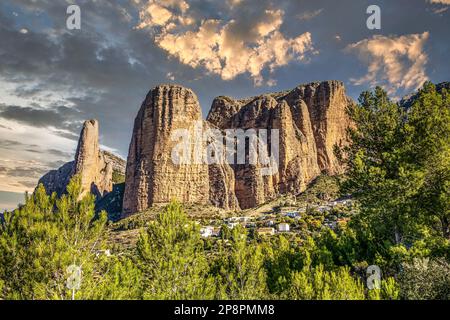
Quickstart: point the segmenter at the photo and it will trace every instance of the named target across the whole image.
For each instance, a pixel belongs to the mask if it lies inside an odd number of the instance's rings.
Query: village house
[[[206,238],[207,238],[213,235],[213,229],[215,229],[211,226],[205,226],[207,227],[202,227],[200,230],[201,237]]]
[[[257,234],[261,236],[268,235],[274,235],[275,233],[275,229],[271,227],[267,228],[267,227],[263,228],[258,228],[257,230]]]
[[[220,236],[221,228],[222,227],[207,226],[200,228],[200,233],[202,237],[206,238],[211,237],[211,236],[216,237]]]
[[[229,222],[227,225],[229,229],[232,229],[241,223],[238,222]]]
[[[279,223],[277,227],[279,232],[288,232],[290,231],[290,227],[288,223]]]

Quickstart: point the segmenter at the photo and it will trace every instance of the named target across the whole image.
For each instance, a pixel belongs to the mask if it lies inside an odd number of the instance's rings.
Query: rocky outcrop
[[[68,162],[58,169],[50,171],[39,180],[44,186],[49,194],[56,192],[59,196],[66,192],[66,188],[71,178],[75,175],[79,175],[81,180],[82,190],[82,195],[88,192],[92,192],[99,200],[113,189],[113,170],[124,173],[124,161],[118,157],[100,150],[98,141],[99,135],[99,125],[97,120],[89,120],[84,122],[80,136],[74,161]]]
[[[328,81],[300,85],[292,90],[239,100],[221,96],[214,100],[206,121],[202,121],[201,110],[195,95],[191,90],[176,85],[163,85],[150,90],[135,120],[132,138],[130,145],[126,173],[126,182],[122,217],[140,211],[158,203],[166,203],[173,199],[183,202],[204,204],[208,203],[231,210],[254,207],[281,194],[302,192],[314,178],[322,173],[333,174],[342,173],[343,169],[334,154],[334,147],[346,144],[346,130],[351,124],[346,112],[350,100],[346,95],[343,83],[336,81]],[[275,172],[266,174],[268,163],[252,162],[248,149],[248,141],[243,163],[231,163],[224,162],[207,164],[201,160],[204,155],[203,149],[211,146],[210,139],[200,138],[200,149],[192,140],[184,153],[191,160],[200,157],[200,161],[192,161],[188,164],[173,164],[172,151],[177,148],[178,138],[184,136],[195,137],[199,130],[203,132],[210,128],[224,134],[224,141],[230,141],[226,134],[226,129],[239,129],[245,130],[272,129],[278,130],[277,141],[270,132],[263,148],[268,155],[279,145]],[[180,129],[185,130],[182,134],[173,139],[173,135]],[[219,154],[224,151],[214,149],[213,154]]]
[[[343,169],[334,153],[335,146],[343,146],[346,142],[346,129],[351,125],[346,113],[346,108],[351,101],[346,95],[343,83],[335,81],[317,82],[299,86],[290,91],[275,93],[247,99],[236,100],[226,97],[216,98],[206,120],[222,129],[232,128],[253,129],[279,129],[279,153],[278,172],[272,175],[261,175],[261,168],[260,164],[252,165],[247,163],[232,166],[235,173],[235,193],[241,208],[251,208],[275,197],[280,194],[291,193],[298,193],[304,190],[309,182],[322,173],[333,174],[343,173]]]
[[[120,157],[112,153],[107,151],[101,150],[100,152],[103,154],[105,162],[111,164],[113,172],[123,176],[125,175],[126,167],[126,161]]]
[[[222,162],[213,162],[209,164],[209,200],[212,205],[228,210],[236,210],[240,209],[238,201],[235,192],[235,184],[234,171],[230,165],[224,161]],[[216,146],[211,139],[206,139],[204,146],[212,149],[215,154],[223,153],[223,150],[219,150],[214,146]],[[218,128],[208,122],[204,122],[203,126],[205,130],[219,130]],[[220,132],[223,139],[223,132]]]
[[[101,197],[108,192],[112,190],[112,164],[105,161],[104,155],[100,152],[98,139],[99,135],[98,120],[88,120],[90,121],[85,121],[82,129],[76,153],[73,174],[75,175],[79,175],[81,179],[82,195],[90,191],[95,195]]]
[[[48,194],[53,194],[51,193],[56,192],[59,197],[66,191],[66,187],[68,184],[73,174],[74,166],[74,161],[65,163],[63,166],[55,170],[51,170],[39,179],[38,184],[43,184]]]
[[[194,203],[205,204],[209,202],[209,177],[208,166],[199,161],[195,163],[194,159],[199,153],[191,147],[184,156],[191,159],[191,164],[182,163],[176,165],[172,160],[172,152],[177,145],[179,140],[183,136],[194,136],[197,130],[196,125],[202,122],[201,110],[196,95],[190,90],[179,86],[167,85],[162,85],[151,90],[142,105],[135,120],[132,138],[129,149],[126,172],[125,191],[123,205],[123,216],[144,210],[153,204],[166,203],[174,199],[187,203]],[[177,141],[173,137],[177,129],[183,129],[177,137]]]

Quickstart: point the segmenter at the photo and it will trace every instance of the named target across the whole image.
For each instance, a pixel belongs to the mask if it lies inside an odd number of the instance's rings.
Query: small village
[[[271,207],[268,205],[262,210],[251,212],[243,216],[233,216],[221,219],[211,219],[208,224],[201,223],[200,233],[203,238],[220,238],[222,233],[233,229],[238,226],[247,229],[249,234],[260,237],[272,236],[278,234],[298,234],[310,230],[325,228],[334,230],[344,227],[355,212],[354,203],[351,199],[346,198],[342,198],[331,201],[324,201],[320,204],[295,205],[297,203],[282,202]]]

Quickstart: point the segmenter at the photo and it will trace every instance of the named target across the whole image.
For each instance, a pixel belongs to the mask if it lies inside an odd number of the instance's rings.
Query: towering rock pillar
[[[298,112],[298,101],[303,100],[306,104],[310,119],[312,126],[315,143],[317,151],[317,160],[320,170],[330,175],[342,173],[344,169],[335,156],[334,151],[335,146],[342,146],[347,143],[346,136],[346,130],[352,124],[346,112],[347,106],[352,103],[351,99],[346,95],[344,83],[333,80],[332,81],[316,82],[298,86],[289,93],[285,98],[288,103],[296,109],[295,116],[296,122],[301,122],[304,118]]]
[[[123,217],[146,209],[154,204],[167,203],[174,199],[178,200],[184,203],[194,203],[205,204],[209,203],[209,180],[208,165],[194,159],[200,153],[190,144],[186,155],[191,159],[188,163],[173,163],[172,152],[183,138],[189,138],[192,144],[196,143],[195,139],[201,139],[196,133],[198,124],[202,125],[202,119],[201,110],[196,95],[190,90],[180,86],[170,85],[161,85],[151,90],[142,105],[135,120],[132,138],[129,149],[126,173],[126,182],[123,206]],[[178,128],[185,134],[172,136]]]
[[[74,161],[68,162],[58,169],[50,171],[41,178],[38,182],[43,184],[49,194],[56,192],[59,196],[66,192],[67,185],[72,177],[77,174],[81,177],[82,191],[81,197],[90,191],[99,199],[112,190],[113,184],[112,178],[113,166],[113,162],[106,159],[104,154],[99,148],[99,125],[97,120],[89,120],[84,122],[80,136]]]
[[[99,125],[97,120],[89,120],[84,122],[83,127],[81,132],[75,157],[74,169],[73,174],[80,174],[83,193],[84,194],[90,190],[94,195],[101,197],[112,190],[112,166],[110,162],[107,163],[103,154],[99,148]]]
[[[222,129],[232,128],[251,129],[279,129],[279,157],[278,170],[275,174],[268,176],[261,176],[260,166],[248,164],[232,166],[235,176],[235,192],[240,208],[252,208],[278,196],[287,193],[296,194],[303,191],[311,181],[323,172],[331,175],[341,173],[344,169],[337,159],[334,153],[335,146],[341,147],[347,143],[346,136],[346,130],[351,124],[345,108],[352,102],[346,95],[343,83],[338,81],[325,81],[301,85],[290,91],[268,94],[257,97],[237,100],[227,97],[219,97],[214,100],[211,110],[207,118],[208,122]]]

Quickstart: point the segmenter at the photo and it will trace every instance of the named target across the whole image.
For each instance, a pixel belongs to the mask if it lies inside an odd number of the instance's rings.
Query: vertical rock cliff
[[[196,95],[190,90],[179,86],[163,85],[155,88],[150,91],[141,107],[135,120],[132,138],[129,149],[126,172],[126,181],[123,208],[124,216],[143,210],[156,203],[166,203],[174,199],[187,203],[198,203],[205,204],[209,202],[209,178],[208,165],[194,160],[199,153],[194,148],[190,148],[185,156],[190,159],[189,163],[175,164],[172,160],[172,152],[179,142],[172,138],[178,128],[186,131],[176,139],[186,136],[195,137],[198,123],[202,123],[201,111]]]
[[[82,194],[90,191],[96,196],[101,197],[112,190],[112,171],[113,173],[112,163],[105,161],[105,158],[99,147],[99,125],[97,120],[89,120],[84,122],[77,148],[74,165],[73,174],[81,176]]]
[[[237,100],[227,97],[219,97],[214,100],[207,121],[222,129],[233,128],[252,129],[279,129],[279,165],[277,174],[262,177],[259,164],[253,165],[249,164],[232,166],[235,173],[235,192],[241,208],[251,208],[275,197],[280,194],[301,192],[306,188],[307,184],[321,173],[334,174],[342,173],[343,169],[334,155],[334,146],[343,146],[346,142],[346,130],[350,124],[346,109],[351,100],[346,96],[344,84],[338,81],[326,81],[301,85],[289,91],[264,95],[252,98]]]
[[[55,192],[59,195],[65,193],[67,185],[72,177],[77,174],[81,177],[82,195],[88,192],[92,192],[99,199],[112,190],[113,184],[112,176],[113,172],[113,167],[121,167],[119,163],[114,163],[106,158],[104,152],[100,151],[99,146],[99,125],[97,120],[89,120],[84,122],[80,136],[74,161],[68,162],[58,169],[50,171],[38,181],[44,185],[48,194]]]

